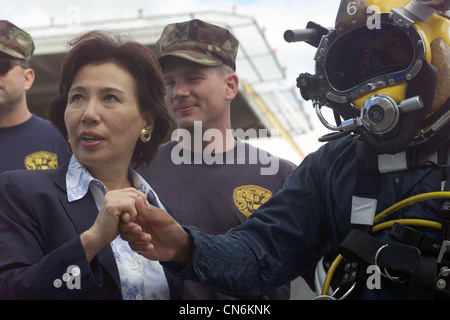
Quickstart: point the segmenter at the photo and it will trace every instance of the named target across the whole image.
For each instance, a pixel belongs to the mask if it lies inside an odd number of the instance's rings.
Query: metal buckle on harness
[[[437,260],[438,263],[440,264],[442,261],[445,254],[447,250],[447,247],[450,247],[450,241],[448,240],[444,240],[441,247]]]
[[[381,251],[389,246],[386,244],[382,246],[376,251],[375,258],[374,257],[375,262],[375,266],[376,266],[381,275],[391,280],[392,281],[399,283],[403,283],[406,282],[406,279],[403,279],[403,280],[399,277],[397,277],[390,275],[386,267],[383,267],[384,272],[381,271],[381,269],[378,264],[378,257]]]

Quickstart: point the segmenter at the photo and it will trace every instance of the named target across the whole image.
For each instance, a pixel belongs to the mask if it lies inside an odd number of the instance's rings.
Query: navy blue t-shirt
[[[193,153],[180,147],[175,141],[170,141],[159,148],[157,156],[148,168],[137,170],[172,210],[178,221],[182,224],[196,226],[211,234],[220,234],[225,233],[246,221],[256,209],[268,200],[283,187],[286,178],[297,168],[293,163],[270,154],[238,139],[235,148],[223,153],[216,154],[215,160],[207,163],[205,157],[202,153]],[[226,300],[235,298],[209,289],[197,283],[186,280],[183,295],[183,300]],[[254,299],[282,299],[286,300],[290,298],[290,285],[286,283],[268,294]],[[275,170],[261,170],[271,168]]]
[[[68,144],[50,122],[35,115],[33,115],[30,119],[23,123],[12,127],[0,128],[0,173],[6,171],[20,169],[26,169],[30,170],[37,169],[55,169],[70,158],[70,152]]]

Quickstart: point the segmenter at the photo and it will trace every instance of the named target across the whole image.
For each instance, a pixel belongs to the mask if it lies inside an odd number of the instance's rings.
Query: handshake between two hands
[[[103,200],[102,206],[92,227],[81,235],[81,241],[89,262],[103,246],[112,241],[120,234],[121,238],[129,243],[131,249],[151,260],[168,261],[173,261],[183,266],[187,264],[191,258],[192,247],[191,240],[188,234],[172,216],[163,210],[150,204],[144,194],[133,188],[127,188],[107,192]]]
[[[173,261],[185,266],[189,262],[191,255],[191,241],[189,236],[179,223],[174,220],[173,217],[163,210],[150,204],[146,198],[142,201],[137,199],[136,204],[137,215],[133,220],[128,213],[123,213],[119,225],[119,232],[123,240],[128,241],[131,248],[145,257],[152,260],[167,261]]]

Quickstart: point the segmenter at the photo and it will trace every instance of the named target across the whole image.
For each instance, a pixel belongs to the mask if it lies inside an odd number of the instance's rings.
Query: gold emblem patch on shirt
[[[246,185],[235,188],[233,191],[233,199],[234,203],[241,213],[248,217],[256,211],[261,205],[269,200],[272,196],[272,192],[264,188],[254,185]]]
[[[24,163],[27,170],[36,170],[55,169],[58,167],[58,163],[57,156],[56,154],[45,151],[37,151],[39,152],[32,153],[25,157],[25,159]]]

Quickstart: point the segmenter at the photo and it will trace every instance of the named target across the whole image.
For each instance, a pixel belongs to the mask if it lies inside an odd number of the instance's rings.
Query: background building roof
[[[253,17],[225,12],[209,11],[171,15],[145,16],[139,14],[136,18],[118,19],[104,21],[82,22],[73,19],[62,25],[53,24],[49,26],[26,28],[34,38],[36,50],[31,60],[31,65],[36,74],[36,81],[28,93],[28,102],[30,111],[45,118],[49,102],[57,94],[60,64],[68,49],[67,45],[68,41],[89,30],[109,30],[118,32],[123,36],[127,36],[148,46],[156,53],[155,44],[165,26],[170,23],[184,21],[196,18],[228,28],[240,42],[237,59],[237,73],[240,79],[240,86],[238,95],[232,103],[231,112],[233,129],[255,129],[257,133],[264,132],[259,129],[267,129],[268,134],[276,133],[292,147],[301,159],[304,155],[298,137],[313,131],[313,126],[307,114],[304,110],[297,88],[286,85],[285,73],[277,58],[275,50],[271,48],[261,28]]]

